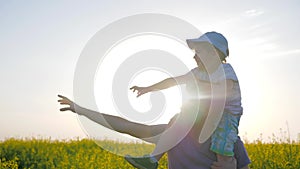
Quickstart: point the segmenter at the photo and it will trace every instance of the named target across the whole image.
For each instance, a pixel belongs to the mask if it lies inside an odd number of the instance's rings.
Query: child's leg
[[[235,116],[229,113],[225,112],[224,111],[222,118],[212,136],[211,149],[212,151],[216,153],[218,162],[219,161],[231,161],[233,160],[234,152],[234,143],[236,142],[237,138],[238,131],[238,127],[240,116]]]
[[[230,162],[233,160],[233,156],[225,156],[220,154],[216,154],[217,156],[217,161],[221,161]]]

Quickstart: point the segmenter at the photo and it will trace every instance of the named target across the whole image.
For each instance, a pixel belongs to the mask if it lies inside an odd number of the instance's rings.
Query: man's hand
[[[151,92],[150,88],[148,87],[142,87],[134,86],[129,89],[134,91],[133,92],[137,91],[137,97],[138,97],[146,93]]]
[[[229,162],[225,161],[223,161],[213,162],[212,166],[210,167],[213,169],[236,169],[237,167],[237,163],[235,158],[233,158],[233,160]]]
[[[68,107],[61,108],[60,111],[69,111],[67,110],[74,112],[75,114],[75,110],[74,106],[75,108],[75,103],[66,97],[61,95],[58,95],[59,98],[61,98],[57,101],[62,105],[67,105]]]

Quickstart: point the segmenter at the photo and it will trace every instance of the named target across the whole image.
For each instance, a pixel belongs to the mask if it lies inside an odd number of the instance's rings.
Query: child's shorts
[[[236,142],[238,134],[238,127],[241,115],[234,115],[230,113],[226,112],[224,112],[220,121],[216,129],[212,135],[212,140],[210,149],[214,152],[221,155],[226,156],[233,156],[234,154],[234,143]]]

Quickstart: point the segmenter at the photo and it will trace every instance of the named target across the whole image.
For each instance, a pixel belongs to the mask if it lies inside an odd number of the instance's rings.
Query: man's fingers
[[[61,99],[56,100],[62,105],[69,105],[66,107],[64,107],[59,110],[62,111],[75,111],[71,108],[73,107],[73,102],[66,97],[59,94],[57,96]]]
[[[66,97],[58,94],[58,98],[59,97],[63,99],[68,99]]]
[[[71,102],[67,100],[62,99],[57,101],[61,104],[71,104]]]
[[[72,111],[71,108],[67,107],[65,108],[61,108],[60,111],[68,111],[68,110]]]
[[[71,100],[66,97],[61,95],[59,95],[57,96],[61,98],[61,100],[64,100],[69,101]]]
[[[70,103],[68,102],[58,102],[62,105],[70,105]]]

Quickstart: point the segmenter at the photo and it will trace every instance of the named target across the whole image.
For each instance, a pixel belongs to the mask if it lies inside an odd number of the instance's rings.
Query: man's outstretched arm
[[[62,105],[66,105],[66,107],[60,109],[60,111],[71,111],[79,115],[82,115],[95,122],[107,128],[121,133],[128,134],[134,137],[142,139],[148,142],[155,143],[157,142],[152,137],[156,136],[160,134],[166,129],[167,125],[168,124],[157,125],[153,125],[153,126],[132,122],[120,117],[97,112],[95,111],[84,108],[78,105],[66,97],[61,95],[57,95],[60,99],[57,101]]]

